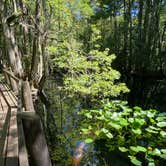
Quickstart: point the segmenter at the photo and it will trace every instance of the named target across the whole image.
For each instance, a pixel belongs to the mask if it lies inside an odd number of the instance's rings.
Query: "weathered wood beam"
[[[13,73],[5,69],[2,69],[4,73],[8,74],[8,75],[14,79],[15,81],[19,82],[19,78],[18,78],[12,74]]]
[[[44,135],[44,133],[40,119],[40,117],[34,112],[26,112],[28,111],[20,113],[20,117],[22,118],[24,131],[25,133],[26,144],[28,149],[30,160],[30,165],[37,166],[51,166],[51,160],[50,160],[48,148],[46,142]]]
[[[23,106],[24,106],[26,111],[35,111],[33,103],[31,91],[30,86],[28,81],[23,81],[22,85],[23,91]]]
[[[20,81],[19,84],[18,102],[17,111],[17,122],[18,132],[18,136],[19,152],[19,166],[29,166],[28,154],[26,146],[25,137],[23,127],[21,115],[20,113],[23,112],[22,94],[22,81]]]

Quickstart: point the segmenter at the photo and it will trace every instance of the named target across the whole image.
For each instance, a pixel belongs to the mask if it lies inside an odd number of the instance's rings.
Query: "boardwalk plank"
[[[17,119],[16,115],[17,113],[17,109],[12,109],[11,112],[10,124],[8,136],[8,143],[7,147],[6,160],[6,166],[18,166],[18,140],[17,125]]]

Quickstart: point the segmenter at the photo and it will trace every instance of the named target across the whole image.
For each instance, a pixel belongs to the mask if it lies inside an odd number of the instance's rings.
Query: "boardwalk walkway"
[[[1,83],[0,84],[0,166],[17,166],[19,165],[18,156],[18,138],[17,119],[17,98],[11,90],[5,84]]]
[[[32,99],[33,93],[37,98],[37,89],[35,92],[31,89],[28,81],[20,78],[15,77],[10,70],[3,69],[4,82],[0,82],[0,166],[51,166],[51,161],[49,155],[48,149],[42,125],[40,118],[36,113],[34,106],[33,97]],[[11,86],[12,90],[9,88]]]

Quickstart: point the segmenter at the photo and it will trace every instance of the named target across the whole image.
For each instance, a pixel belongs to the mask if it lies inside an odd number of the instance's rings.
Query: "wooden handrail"
[[[21,97],[22,97],[22,81],[19,81],[18,92],[18,101],[17,106],[18,104],[17,109],[17,122],[18,132],[18,136],[19,152],[19,156],[18,154],[19,160],[19,166],[29,166],[28,155],[28,154],[26,146],[24,131],[23,126],[21,115],[21,114],[23,111],[23,105]]]
[[[29,160],[35,166],[51,166],[51,161],[49,155],[49,153],[43,130],[41,120],[40,122],[40,118],[35,112],[34,106],[33,104],[31,90],[28,81],[22,81],[24,80],[18,78],[11,72],[5,69],[3,69],[4,74],[11,82],[11,80],[15,82],[17,87],[17,110],[14,108],[16,110],[10,111],[15,113],[12,114],[15,120],[14,125],[15,123],[17,124],[17,128],[18,146],[16,159],[18,163],[15,163],[15,166],[29,166]],[[13,129],[14,131],[14,126],[10,131],[9,129],[9,133],[10,135]],[[8,162],[6,166],[10,166],[8,164]],[[10,106],[8,102],[7,104]],[[10,86],[12,87],[11,83]],[[11,143],[11,138],[10,141]]]
[[[18,78],[15,76],[9,71],[3,68],[2,70],[4,70],[2,71],[6,73],[16,81],[19,82],[19,78]]]

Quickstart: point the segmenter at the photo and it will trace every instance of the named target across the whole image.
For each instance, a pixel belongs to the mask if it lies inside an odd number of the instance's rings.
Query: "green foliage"
[[[64,83],[64,88],[72,94],[78,94],[81,96],[87,96],[90,101],[94,101],[97,97],[99,101],[105,99],[111,96],[117,97],[121,92],[128,92],[128,89],[124,83],[119,83],[118,80],[120,77],[120,73],[112,68],[111,65],[112,61],[117,57],[113,54],[109,55],[109,51],[111,51],[107,48],[102,51],[100,45],[96,43],[101,37],[101,33],[99,29],[97,29],[95,25],[91,26],[92,34],[92,38],[91,49],[85,53],[82,48],[83,47],[83,43],[77,41],[76,39],[72,38],[65,40],[61,43],[57,43],[56,47],[51,46],[47,48],[50,53],[55,54],[54,59],[53,57],[54,64],[58,70],[65,71],[67,72],[63,73]]]
[[[166,141],[166,130],[165,121],[164,121],[166,117],[165,113],[159,113],[155,110],[152,109],[148,110],[143,110],[139,107],[135,107],[132,109],[127,106],[127,102],[115,101],[111,101],[103,106],[102,109],[94,110],[82,110],[81,114],[84,118],[82,125],[83,129],[81,130],[83,135],[90,140],[96,141],[95,140],[106,139],[106,145],[110,151],[114,151],[119,149],[120,152],[127,153],[130,160],[134,165],[140,166],[145,160],[151,165],[155,165],[159,159],[166,159],[166,151],[165,147]]]

